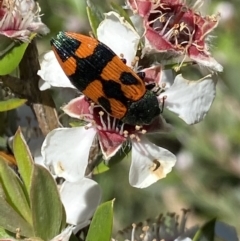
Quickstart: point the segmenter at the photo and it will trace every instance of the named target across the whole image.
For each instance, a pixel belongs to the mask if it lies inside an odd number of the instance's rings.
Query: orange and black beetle
[[[51,40],[54,52],[61,66],[73,85],[94,102],[102,106],[109,114],[125,123],[132,125],[149,125],[155,117],[160,114],[159,103],[155,94],[147,89],[142,79],[129,67],[108,47],[104,44],[93,38],[76,33],[64,32],[60,32],[55,39]]]

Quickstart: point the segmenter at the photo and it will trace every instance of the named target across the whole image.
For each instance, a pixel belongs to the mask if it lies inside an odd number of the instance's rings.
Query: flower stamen
[[[136,125],[135,128],[137,130],[139,130],[143,127],[141,126],[140,126]]]
[[[146,134],[147,130],[143,129],[141,130],[141,134]]]
[[[136,67],[137,64],[139,60],[139,57],[137,56],[136,55],[131,63],[131,67],[133,68]]]
[[[123,134],[124,130],[123,129],[125,124],[123,123],[122,122],[121,127],[119,133],[121,136]]]
[[[123,136],[127,138],[128,136],[128,131],[126,130],[123,131]]]
[[[134,241],[135,239],[135,235],[136,225],[134,222],[132,225],[131,241]]]
[[[164,31],[165,32],[167,27],[173,16],[174,15],[170,16],[168,20],[164,26],[161,32],[160,31],[160,35],[164,35]],[[163,37],[167,37],[168,32],[167,34]],[[169,32],[171,30],[170,28]]]
[[[100,121],[103,128],[103,130],[105,130],[106,132],[107,128],[107,127],[103,119],[104,112],[102,111],[97,112],[99,113]]]

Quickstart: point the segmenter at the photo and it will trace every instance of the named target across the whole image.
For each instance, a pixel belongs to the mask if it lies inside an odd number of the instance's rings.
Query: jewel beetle
[[[119,119],[124,123],[132,125],[148,125],[152,122],[154,118],[160,114],[160,109],[158,100],[155,94],[151,91],[147,90],[143,80],[129,67],[107,46],[94,38],[77,33],[67,32],[60,32],[57,36],[51,40],[52,48],[60,65],[72,84],[86,96],[94,102],[102,106],[103,109],[115,118]]]

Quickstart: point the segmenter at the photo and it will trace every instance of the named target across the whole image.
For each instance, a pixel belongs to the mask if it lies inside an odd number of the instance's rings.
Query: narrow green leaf
[[[0,136],[0,148],[2,149],[6,149],[7,147],[7,139]]]
[[[31,218],[31,211],[26,197],[24,192],[22,188],[21,182],[19,178],[10,167],[6,164],[4,160],[0,158],[0,182],[5,193],[7,201],[26,221],[30,224],[32,223]]]
[[[29,197],[30,192],[31,180],[31,178],[33,170],[33,160],[30,151],[22,134],[20,129],[19,128],[15,135],[13,142],[13,149],[14,155],[16,159],[17,165],[19,169],[19,172],[25,186],[27,192]]]
[[[96,36],[97,38],[97,27],[99,26],[99,22],[96,17],[96,16],[91,9],[92,8],[86,7],[87,14],[90,26],[92,30],[92,32],[95,38]]]
[[[97,5],[93,3],[92,2],[91,0],[87,0],[87,5],[86,9],[89,22],[93,33],[96,38],[97,36],[97,29],[100,23],[100,22],[104,20],[104,15],[99,11],[99,7],[95,6]]]
[[[215,228],[216,218],[213,219],[203,225],[197,232],[193,239],[193,241],[214,241],[215,232]]]
[[[113,206],[114,200],[103,203],[99,206],[96,211],[93,217],[87,236],[86,241],[110,241],[111,239],[112,234],[113,216]]]
[[[7,202],[4,197],[2,188],[0,185],[0,227],[4,228],[4,229],[9,231],[13,233],[16,233],[16,229],[19,228],[20,228],[21,232],[21,235],[27,237],[32,237],[33,235],[33,230],[30,224],[23,219]]]
[[[30,197],[31,205],[32,209],[33,221],[34,232],[36,237],[39,237],[44,240],[50,240],[59,234],[61,230],[61,225],[66,221],[61,219],[64,217],[63,212],[63,206],[60,199],[59,194],[56,183],[51,175],[47,169],[39,165],[35,164],[32,179]]]
[[[65,229],[67,224],[66,223],[66,212],[64,207],[62,204],[62,221],[60,230],[64,230]]]
[[[0,239],[4,238],[8,238],[9,241],[12,237],[11,235],[10,237],[10,235],[6,230],[1,227],[0,228]]]
[[[5,55],[1,56],[0,61],[0,75],[5,75],[9,74],[16,68],[17,68],[23,56],[28,45],[28,43],[24,43],[18,44],[20,43],[15,43],[15,44]]]
[[[135,27],[130,18],[126,10],[122,8],[123,7],[113,2],[111,2],[111,7],[117,12],[118,12],[121,17],[123,17],[135,30]]]
[[[26,103],[27,100],[25,99],[21,99],[15,98],[13,99],[6,100],[4,101],[0,101],[0,112],[2,112],[10,110],[17,108],[25,103]]]

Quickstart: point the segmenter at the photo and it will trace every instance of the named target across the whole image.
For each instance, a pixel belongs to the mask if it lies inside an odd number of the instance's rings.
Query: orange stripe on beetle
[[[103,95],[102,88],[102,84],[100,80],[95,80],[91,82],[83,92],[84,95],[87,96],[91,96],[92,101],[96,103],[98,103],[98,98],[102,97]]]

